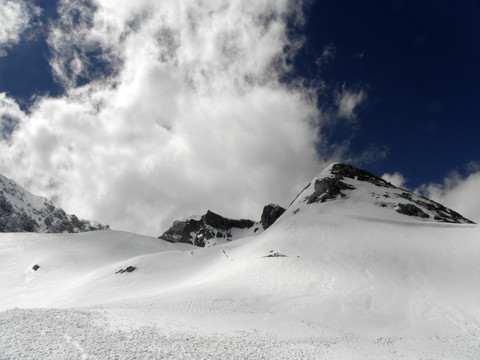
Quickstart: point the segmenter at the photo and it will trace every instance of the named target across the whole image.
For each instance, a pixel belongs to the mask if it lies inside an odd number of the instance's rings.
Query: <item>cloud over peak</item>
[[[403,175],[398,172],[394,172],[393,174],[386,173],[382,175],[382,179],[398,187],[405,187],[406,180]]]
[[[239,216],[259,217],[262,205],[271,202],[287,203],[302,184],[322,168],[316,150],[321,116],[310,94],[313,89],[283,84],[279,79],[289,68],[286,60],[299,45],[287,36],[287,17],[301,15],[300,5],[287,1],[167,1],[103,2],[62,0],[59,9],[59,19],[51,28],[48,40],[53,54],[49,62],[58,80],[67,91],[61,98],[40,98],[27,116],[13,106],[19,124],[7,141],[0,141],[0,170],[35,192],[54,198],[69,211],[110,224],[114,228],[156,235],[175,219],[211,209],[232,217]],[[4,102],[13,101],[3,94]]]
[[[456,171],[453,171],[444,178],[443,183],[431,183],[420,186],[416,191],[457,211],[475,222],[480,223],[480,204],[477,196],[480,185],[480,165],[476,162],[472,162],[467,165],[468,175],[464,177]]]

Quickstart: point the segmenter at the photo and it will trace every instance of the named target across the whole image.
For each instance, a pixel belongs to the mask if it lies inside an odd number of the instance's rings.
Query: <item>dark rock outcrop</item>
[[[269,204],[264,207],[261,217],[261,223],[263,227],[266,231],[269,227],[287,210],[282,207],[278,205],[274,204]]]
[[[352,190],[356,188],[341,181],[341,177],[336,177],[334,178],[328,178],[318,179],[315,181],[314,188],[315,190],[313,194],[308,197],[307,202],[309,204],[317,202],[323,202],[337,198],[337,196],[343,197],[347,196],[341,190]]]
[[[175,243],[190,243],[200,247],[204,247],[207,240],[215,238],[230,240],[232,239],[232,229],[247,229],[254,226],[255,222],[245,219],[236,220],[223,217],[211,211],[206,211],[208,212],[199,219],[192,218],[181,221],[175,221],[172,226],[158,238]]]
[[[174,243],[184,243],[193,244],[200,247],[215,245],[218,241],[230,241],[242,237],[262,233],[261,229],[265,230],[271,226],[286,210],[280,206],[275,204],[269,204],[264,207],[261,217],[261,221],[258,224],[251,220],[245,219],[234,219],[226,218],[211,211],[207,211],[207,213],[200,217],[194,217],[179,221],[175,221],[170,228],[163,233],[159,238],[166,241]],[[247,230],[241,231],[239,236],[239,230]]]

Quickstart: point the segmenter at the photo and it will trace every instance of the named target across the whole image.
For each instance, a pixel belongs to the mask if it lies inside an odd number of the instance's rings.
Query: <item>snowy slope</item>
[[[0,232],[46,232],[50,233],[71,232],[80,232],[106,229],[109,227],[100,224],[85,220],[80,220],[74,215],[66,214],[64,210],[55,207],[52,202],[43,197],[34,195],[29,192],[11,180],[0,174]]]
[[[380,207],[371,193],[381,191],[357,179],[346,179],[357,190],[344,190],[345,198],[338,194],[324,202],[303,202],[313,194],[315,180],[270,228],[261,234],[205,249],[186,244],[173,244],[152,238],[114,231],[105,231],[81,234],[0,234],[0,312],[0,358],[90,358],[95,359],[124,358],[308,359],[480,359],[480,228],[474,224],[448,223],[420,217],[397,213],[395,206]],[[117,273],[129,266],[137,268],[132,272]],[[330,170],[316,179],[332,175]],[[41,267],[36,272],[32,268],[36,263]],[[398,190],[384,188],[392,194]]]

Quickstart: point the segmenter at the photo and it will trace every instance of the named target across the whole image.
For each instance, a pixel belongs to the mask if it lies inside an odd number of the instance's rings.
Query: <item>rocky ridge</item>
[[[200,247],[211,246],[255,234],[259,234],[270,227],[286,210],[280,206],[275,204],[270,204],[264,207],[261,217],[261,221],[257,222],[247,219],[230,219],[217,214],[209,210],[207,213],[199,217],[191,217],[184,220],[175,221],[169,229],[162,234],[159,238],[174,243],[190,243]]]
[[[55,207],[51,201],[43,197],[34,195],[27,191],[12,180],[0,175],[0,232],[19,232],[70,233],[109,229],[108,225],[104,225],[81,219],[74,215],[67,214],[63,209]]]

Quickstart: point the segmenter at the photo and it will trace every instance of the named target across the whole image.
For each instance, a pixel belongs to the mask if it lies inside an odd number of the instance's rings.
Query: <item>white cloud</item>
[[[227,216],[259,218],[262,205],[273,201],[287,205],[301,187],[325,165],[318,158],[316,146],[320,115],[310,95],[311,89],[282,85],[278,79],[288,68],[284,50],[290,41],[286,34],[285,18],[293,12],[301,22],[300,2],[262,0],[250,1],[165,1],[143,0],[123,2],[105,0],[97,3],[63,0],[59,9],[60,20],[51,27],[49,43],[53,53],[51,64],[57,78],[66,88],[68,94],[60,98],[42,98],[28,115],[22,114],[16,130],[8,140],[0,141],[0,172],[15,179],[34,192],[56,199],[67,211],[108,223],[114,228],[158,235],[175,219],[211,209]]]
[[[398,187],[405,187],[406,180],[403,175],[398,172],[394,172],[393,174],[386,173],[382,175],[382,179]]]
[[[366,100],[366,93],[364,90],[352,91],[354,90],[349,90],[344,87],[341,92],[338,92],[336,99],[336,103],[338,107],[337,116],[340,118],[344,118],[350,120],[355,119],[356,115],[355,110],[362,102]]]
[[[455,172],[450,173],[444,180],[443,184],[432,183],[423,185],[416,190],[426,196],[456,211],[473,221],[480,223],[480,170],[478,164],[471,162],[470,167],[471,172],[466,178],[462,177],[459,173]]]
[[[0,56],[6,56],[6,48],[19,42],[20,36],[29,25],[32,18],[39,15],[42,9],[32,4],[28,1],[22,0],[0,0]]]

